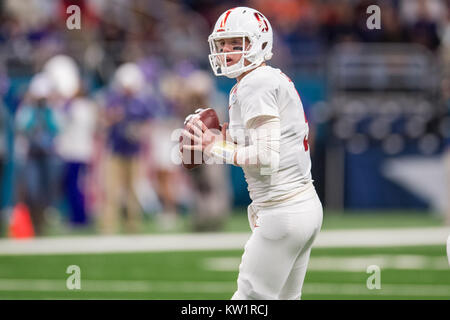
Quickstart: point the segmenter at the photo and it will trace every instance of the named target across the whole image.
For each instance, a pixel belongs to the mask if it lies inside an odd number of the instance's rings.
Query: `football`
[[[204,161],[201,152],[192,150],[191,153],[183,151],[183,145],[189,144],[194,145],[193,141],[189,139],[189,140],[182,135],[181,135],[179,139],[179,144],[180,150],[182,154],[182,163],[184,167],[188,169],[192,169],[201,165]],[[197,113],[200,119],[205,125],[207,127],[212,130],[213,129],[220,131],[222,130],[217,114],[214,109],[210,108],[206,108]],[[194,158],[198,162],[199,158],[203,162],[199,163],[194,163]],[[189,128],[189,132],[193,134],[194,132]],[[186,125],[184,129],[187,129]]]

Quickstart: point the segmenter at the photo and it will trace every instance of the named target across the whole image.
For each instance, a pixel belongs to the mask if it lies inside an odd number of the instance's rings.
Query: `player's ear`
[[[244,40],[244,47],[246,51],[250,50],[251,48],[250,40],[247,38],[249,37],[245,37]]]

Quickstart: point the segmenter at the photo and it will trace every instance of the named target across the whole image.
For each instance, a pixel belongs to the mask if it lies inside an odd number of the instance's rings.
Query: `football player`
[[[207,128],[197,116],[190,116],[187,121],[187,128],[183,132],[184,138],[194,140],[194,145],[184,144],[184,150],[201,150],[207,159],[242,167],[244,171],[252,204],[247,209],[252,234],[245,246],[239,270],[237,290],[231,299],[300,299],[302,287],[313,242],[321,228],[322,220],[322,205],[316,193],[311,175],[311,163],[308,142],[308,125],[300,97],[292,81],[280,70],[267,65],[272,56],[273,33],[270,23],[262,13],[247,7],[238,7],[226,11],[219,18],[208,40],[210,47],[209,61],[215,75],[235,78],[237,82],[230,92],[228,133],[226,137]]]

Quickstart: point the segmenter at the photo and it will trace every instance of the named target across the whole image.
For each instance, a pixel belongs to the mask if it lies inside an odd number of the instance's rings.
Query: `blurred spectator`
[[[39,235],[43,233],[44,225],[44,212],[52,203],[54,197],[55,185],[56,182],[53,174],[55,157],[54,146],[54,139],[58,132],[59,126],[55,113],[49,104],[49,98],[51,90],[51,84],[46,75],[41,73],[34,76],[30,86],[28,99],[20,107],[16,115],[16,125],[18,137],[16,143],[19,148],[21,163],[18,170],[19,180],[19,202],[24,202],[29,207],[36,234]]]
[[[447,188],[447,195],[448,193],[447,202],[447,208],[445,213],[444,211],[444,223],[448,226],[450,226],[450,140],[448,137],[445,142],[445,148],[443,157],[444,157],[445,172],[446,176]]]
[[[229,215],[231,201],[228,174],[229,167],[221,165],[203,165],[195,169],[187,171],[191,179],[194,204],[192,214],[192,226],[195,231],[217,231],[222,229]],[[210,74],[203,71],[194,71],[189,76],[184,79],[185,83],[183,93],[183,109],[186,115],[193,113],[199,108],[206,108],[210,107],[216,110],[222,123],[225,122],[224,108],[214,105],[214,84]],[[222,106],[226,106],[226,101],[221,101]]]
[[[180,168],[174,161],[174,152],[178,147],[178,137],[174,139],[173,134],[179,128],[183,126],[183,101],[186,91],[186,83],[183,77],[187,73],[192,72],[194,67],[190,64],[182,61],[174,69],[174,71],[166,71],[158,83],[158,87],[161,94],[163,109],[158,112],[152,122],[149,136],[150,158],[152,175],[162,207],[162,211],[158,216],[158,222],[161,228],[168,230],[175,228],[177,224],[178,213],[177,207],[183,203],[182,194],[183,180],[180,174]]]
[[[442,98],[444,110],[444,116],[448,119],[450,119],[450,75],[447,68],[447,72],[444,76],[444,78],[441,83],[441,88]],[[447,184],[447,194],[450,195],[450,134],[448,126],[444,134],[445,143],[443,155],[443,159],[444,163],[446,180]],[[445,225],[450,225],[450,196],[448,196],[447,201],[446,212],[443,213]]]
[[[167,57],[172,64],[184,60],[197,61],[202,65],[206,66],[207,62],[206,55],[208,52],[208,47],[207,38],[209,34],[208,26],[204,18],[194,11],[186,10],[182,6],[174,5],[168,2],[165,5],[166,18],[162,20],[159,28],[159,32],[164,35],[161,39],[168,55]]]
[[[410,36],[398,17],[398,11],[394,7],[390,5],[385,4],[381,5],[382,19],[382,34],[379,40],[381,42],[399,43],[404,42],[410,42]]]
[[[64,112],[63,129],[61,133],[57,138],[57,149],[59,154],[65,161],[65,171],[63,179],[63,184],[69,206],[70,214],[70,220],[73,225],[80,225],[88,223],[87,208],[87,204],[85,198],[85,191],[86,186],[85,179],[87,171],[93,155],[94,142],[93,142],[96,120],[96,106],[87,98],[81,96],[73,99],[66,104]]]
[[[448,5],[445,0],[403,0],[399,1],[390,1],[393,6],[397,2],[399,11],[398,17],[402,24],[407,25],[412,25],[422,18],[425,11],[428,18],[438,24],[445,18],[446,14],[446,8]]]
[[[321,32],[322,37],[325,39],[326,43],[330,46],[338,42],[358,41],[354,26],[354,22],[355,14],[354,9],[348,1],[336,2],[328,2],[326,6],[323,6]]]
[[[412,24],[410,32],[412,41],[413,42],[420,44],[434,51],[439,46],[438,27],[437,23],[430,14],[429,10],[424,1],[420,1],[419,3],[416,21]]]
[[[154,113],[155,117],[152,121],[148,132],[149,156],[147,160],[149,164],[151,175],[162,206],[162,212],[159,213],[158,220],[160,227],[167,230],[175,228],[177,223],[177,212],[178,196],[177,191],[179,184],[177,180],[177,171],[180,169],[175,164],[172,158],[173,149],[176,144],[173,140],[172,133],[183,124],[175,117],[174,110],[174,106],[172,106],[165,96],[164,102],[165,110],[161,110],[157,113]]]
[[[81,96],[81,82],[78,68],[74,60],[68,56],[58,55],[49,60],[44,66],[44,70],[52,80],[54,87],[56,102],[55,106],[60,117],[61,127],[60,133],[55,141],[58,154],[64,163],[64,170],[62,180],[62,189],[69,208],[69,219],[72,225],[81,225],[86,224],[87,220],[85,197],[84,191],[85,187],[84,179],[86,174],[86,167],[89,163],[91,159],[93,150],[93,137],[95,126],[96,117],[95,112],[95,107],[90,100]]]
[[[108,134],[107,140],[108,154],[105,160],[105,204],[101,219],[101,232],[106,233],[113,233],[118,231],[122,205],[124,199],[126,210],[126,222],[125,227],[127,232],[134,232],[138,231],[141,214],[141,210],[136,193],[135,184],[140,171],[139,164],[139,157],[142,145],[142,134],[151,115],[151,107],[143,100],[141,95],[145,80],[142,71],[135,63],[127,63],[120,66],[115,73],[112,91],[107,99],[105,111],[102,117]]]
[[[4,183],[3,174],[5,170],[5,167],[7,159],[7,144],[6,137],[7,115],[8,117],[7,111],[5,106],[0,101],[0,199],[2,199],[3,195],[3,191]],[[1,204],[0,202],[0,212],[1,210]]]

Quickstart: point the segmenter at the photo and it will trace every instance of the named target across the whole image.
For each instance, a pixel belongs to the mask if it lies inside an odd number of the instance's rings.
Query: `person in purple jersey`
[[[119,224],[120,210],[124,203],[126,210],[126,216],[125,231],[137,233],[141,216],[141,209],[135,192],[135,180],[139,173],[139,157],[142,145],[142,134],[151,116],[151,104],[140,95],[145,83],[144,75],[138,66],[132,63],[126,63],[118,68],[115,74],[113,85],[113,91],[107,99],[104,117],[107,133],[107,154],[105,168],[105,202],[104,211],[101,218],[101,232],[106,233],[114,233],[119,231]]]

